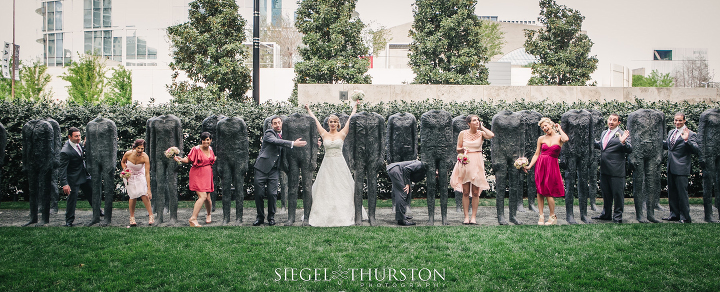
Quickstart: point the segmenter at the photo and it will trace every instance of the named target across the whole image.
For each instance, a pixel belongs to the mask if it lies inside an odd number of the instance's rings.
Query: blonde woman
[[[539,218],[538,225],[553,225],[557,224],[557,217],[555,213],[555,208],[554,197],[565,197],[564,185],[560,171],[558,159],[562,145],[569,140],[568,136],[564,133],[559,124],[556,124],[546,117],[543,117],[538,124],[545,135],[538,137],[536,151],[529,165],[525,167],[525,172],[537,164],[535,171],[535,181],[537,189],[537,197],[539,213]],[[547,200],[550,212],[550,216],[547,222],[544,221],[543,206],[545,197]]]

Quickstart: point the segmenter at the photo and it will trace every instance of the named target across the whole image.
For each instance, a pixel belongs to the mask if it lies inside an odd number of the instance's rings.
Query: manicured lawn
[[[320,228],[301,227],[133,228],[28,228],[0,227],[0,291],[116,291],[120,290],[143,291],[163,290],[174,291],[409,291],[479,291],[545,291],[720,291],[720,224],[625,224],[621,225],[596,224],[564,226],[423,227],[409,228],[369,227]],[[396,273],[389,281],[388,272]]]

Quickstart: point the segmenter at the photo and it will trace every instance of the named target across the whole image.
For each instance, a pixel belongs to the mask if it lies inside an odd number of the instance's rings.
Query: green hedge
[[[10,101],[0,101],[0,120],[8,132],[5,167],[0,190],[3,199],[19,199],[16,195],[20,191],[27,195],[27,177],[21,170],[21,128],[27,121],[38,118],[51,117],[60,124],[64,142],[68,126],[75,126],[84,131],[85,125],[100,114],[114,121],[118,129],[118,158],[128,149],[136,138],[144,138],[147,119],[164,114],[174,114],[181,119],[185,136],[184,151],[188,152],[191,147],[198,144],[202,120],[213,114],[242,117],[248,126],[250,146],[250,170],[258,154],[263,120],[272,114],[288,114],[305,111],[302,107],[295,107],[288,103],[266,103],[259,105],[248,103],[222,104],[218,103],[192,104],[165,104],[142,106],[137,104],[122,106],[97,105],[93,106],[81,106],[71,103],[56,104],[52,103],[37,103],[20,100]],[[490,103],[482,101],[464,102],[445,102],[437,100],[429,100],[421,102],[397,101],[361,106],[360,111],[377,112],[386,118],[397,112],[409,112],[419,119],[422,114],[432,109],[443,109],[455,116],[463,114],[477,114],[484,123],[489,125],[493,115],[502,110],[518,111],[528,109],[537,111],[557,122],[562,114],[571,109],[595,109],[601,111],[605,117],[610,113],[616,113],[625,119],[629,113],[642,108],[656,109],[665,113],[667,130],[672,128],[672,117],[677,110],[685,112],[689,129],[696,130],[700,114],[706,109],[720,107],[720,102],[691,104],[662,101],[658,102],[647,102],[640,100],[629,102],[583,102],[571,103],[529,102],[523,101]],[[312,106],[319,118],[334,112],[350,113],[351,109],[348,104],[329,104],[325,103]],[[189,166],[184,164],[178,172],[179,178],[178,192],[181,199],[190,200],[194,195],[187,189]],[[698,196],[702,193],[702,184],[696,156],[694,159],[689,191],[691,195]],[[390,197],[390,184],[387,176],[383,171],[379,179],[379,196],[386,199]],[[253,172],[249,171],[246,176],[246,189],[249,197],[252,193]],[[632,196],[631,178],[629,174],[626,196]],[[415,186],[422,197],[426,187],[421,183]],[[119,189],[115,195],[117,200],[128,199]],[[484,143],[484,152],[488,161],[490,143]],[[492,174],[490,163],[486,163],[488,175]],[[324,156],[318,155],[318,166]],[[121,185],[120,179],[116,175],[116,184]],[[662,183],[666,185],[664,172]],[[117,174],[121,169],[118,161]],[[490,191],[487,196],[495,196]]]

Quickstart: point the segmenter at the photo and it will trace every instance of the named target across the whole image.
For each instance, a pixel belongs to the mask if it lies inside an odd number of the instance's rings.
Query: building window
[[[122,61],[122,37],[113,37],[113,34],[111,30],[103,30],[101,31],[86,31],[84,34],[84,47],[85,53],[95,55],[118,61]]]
[[[44,55],[45,57],[45,64],[48,66],[61,66],[68,65],[71,61],[70,55],[70,51],[63,48],[64,37],[63,33],[49,33],[44,35],[45,49]]]
[[[133,60],[157,60],[157,49],[153,47],[148,46],[146,38],[141,36],[137,36],[137,31],[133,30],[128,30],[128,35],[126,38],[126,51],[127,49],[126,57],[128,61]],[[125,66],[156,66],[157,63],[153,62],[128,62]]]
[[[654,55],[653,60],[667,60],[671,61],[672,59],[672,50],[654,50]]]
[[[62,19],[63,9],[61,1],[48,1],[42,3],[43,19],[43,31],[58,31],[63,29],[63,24]]]
[[[112,24],[111,20],[112,4],[112,0],[84,0],[84,28],[102,28],[111,27]]]

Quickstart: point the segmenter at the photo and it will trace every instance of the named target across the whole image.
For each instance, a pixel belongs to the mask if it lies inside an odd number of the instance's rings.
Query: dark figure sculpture
[[[215,151],[217,158],[215,165],[221,174],[221,181],[223,188],[223,224],[229,224],[231,216],[231,204],[233,196],[235,197],[236,211],[236,223],[242,223],[243,209],[243,203],[245,194],[244,183],[245,175],[248,169],[249,153],[249,144],[247,127],[243,119],[238,117],[232,117],[226,118],[224,117],[217,122],[216,135],[213,143],[218,146]]]
[[[429,225],[434,225],[435,196],[439,191],[441,208],[442,225],[448,225],[447,216],[448,182],[450,167],[454,164],[456,155],[456,137],[453,137],[452,117],[449,112],[442,110],[431,110],[421,115],[420,128],[420,152],[421,160],[425,166],[426,172]]]
[[[214,163],[212,167],[213,173],[213,185],[215,186],[215,190],[209,194],[212,202],[212,212],[214,212],[219,190],[221,190],[220,179],[221,175],[218,170],[218,163]],[[220,120],[226,117],[222,115],[212,115],[203,120],[202,125],[202,132],[206,132],[210,133],[212,137],[216,137],[216,127],[219,120]],[[219,151],[217,140],[212,140],[211,146],[216,156]]]
[[[700,159],[700,163],[703,174],[703,188],[704,220],[707,222],[717,223],[718,221],[712,219],[712,200],[715,196],[715,207],[720,210],[720,141],[717,140],[720,138],[720,109],[708,109],[701,114],[698,131],[697,133],[701,151]]]
[[[111,223],[112,215],[112,209],[115,185],[114,182],[114,174],[116,167],[118,145],[117,144],[118,138],[116,125],[113,121],[102,117],[98,117],[87,124],[86,134],[85,150],[87,157],[87,168],[92,178],[92,193],[93,197],[92,201],[93,217],[88,226],[95,224],[100,222],[101,211],[100,211],[102,196],[105,195],[104,221],[102,225],[105,226]]]
[[[390,116],[387,122],[387,129],[385,135],[386,160],[388,165],[397,162],[417,160],[417,121],[414,115],[407,113],[397,113]],[[412,192],[406,196],[406,201],[407,205],[405,215],[409,217],[410,209],[410,203],[412,199]],[[392,201],[393,211],[396,210],[395,196],[392,196]]]
[[[63,146],[60,128],[58,122],[51,118],[43,119],[50,123],[53,129],[54,134],[53,134],[55,145],[56,153],[59,153]],[[59,191],[57,187],[53,187],[51,190],[50,214],[57,214],[58,212]],[[58,177],[58,168],[54,168],[52,176],[52,185],[55,186],[57,185]],[[44,205],[41,204],[39,207],[41,212],[42,214]]]
[[[660,111],[649,109],[640,109],[629,114],[627,120],[627,128],[630,132],[630,138],[633,143],[633,151],[628,156],[629,162],[633,170],[633,193],[637,220],[642,223],[652,222],[656,223],[660,222],[654,218],[654,207],[659,200],[660,186],[660,175],[661,171],[660,166],[662,161],[664,130],[664,114]],[[643,211],[647,211],[647,221],[643,217]]]
[[[355,219],[356,225],[362,225],[362,213],[363,187],[366,182],[367,187],[368,207],[368,218],[371,226],[375,225],[375,213],[377,197],[377,179],[379,171],[384,171],[385,165],[384,160],[385,154],[383,137],[385,130],[385,121],[383,117],[376,113],[369,113],[364,111],[353,115],[350,119],[350,125],[349,132],[345,140],[345,145],[349,145],[350,152],[348,161],[349,167],[353,174],[355,182],[354,200],[355,206]]]
[[[594,155],[594,143],[597,131],[602,132],[603,128],[596,128],[595,122],[592,113],[586,110],[573,109],[563,114],[561,118],[561,127],[569,137],[569,141],[564,144],[561,151],[560,163],[561,167],[565,168],[565,187],[566,219],[569,224],[577,224],[574,218],[573,210],[575,191],[577,190],[581,220],[586,223],[593,223],[587,215],[587,202],[591,184],[595,189],[597,185],[595,181],[591,180],[591,172],[596,172],[596,169],[592,169]]]
[[[288,181],[287,172],[281,167],[277,170],[279,170],[279,187],[278,191],[280,196],[281,204],[281,210],[286,211],[288,204]],[[287,119],[287,116],[283,115],[278,116],[274,115],[265,119],[263,123],[263,133],[269,129],[272,129],[272,119],[275,117],[280,117],[283,122]]]
[[[510,222],[517,224],[523,224],[516,216],[519,204],[522,204],[522,173],[513,166],[515,160],[521,156],[526,156],[529,161],[533,154],[531,155],[526,154],[524,145],[526,140],[527,133],[523,130],[523,115],[519,112],[515,113],[506,110],[498,113],[493,117],[491,131],[496,134],[491,143],[491,159],[496,181],[496,202],[497,216],[499,224],[504,225],[508,224],[504,216],[504,202],[506,189],[509,189],[509,204]],[[534,186],[534,173],[528,172],[528,184]],[[530,134],[536,139],[539,135]],[[531,193],[527,197],[532,197]]]
[[[1,122],[0,124],[0,185],[2,185],[2,168],[4,165],[5,154],[5,150],[7,142],[7,133],[5,128],[3,124]],[[0,190],[0,198],[2,198],[2,190]]]
[[[53,184],[52,178],[55,169],[59,164],[57,157],[56,139],[60,139],[55,134],[52,124],[45,120],[31,120],[24,125],[22,129],[23,143],[23,152],[22,159],[23,170],[26,174],[29,181],[30,220],[24,227],[38,222],[38,204],[42,204],[42,216],[40,224],[46,224],[49,222],[51,195],[52,189],[58,187]]]
[[[167,201],[170,217],[169,224],[173,225],[177,224],[177,210],[178,206],[177,183],[177,177],[176,173],[178,165],[176,161],[165,156],[164,153],[169,147],[176,147],[182,152],[178,155],[182,156],[183,146],[183,140],[182,127],[180,119],[173,115],[162,115],[164,116],[154,117],[148,120],[146,134],[146,151],[150,158],[151,190],[153,195],[152,200],[152,205],[156,208],[158,223],[164,223],[164,208]]]
[[[319,137],[314,119],[307,114],[294,113],[286,118],[283,122],[282,133],[283,139],[293,141],[299,138],[309,143],[304,147],[294,147],[284,152],[285,158],[281,160],[281,169],[284,168],[288,176],[288,220],[285,225],[292,226],[295,221],[295,217],[300,186],[300,180],[302,177],[303,205],[304,211],[303,226],[307,226],[310,213],[312,206],[312,190],[313,174],[317,166],[317,159],[318,147],[317,142]]]
[[[461,131],[469,129],[468,123],[465,121],[466,115],[461,115],[456,117],[452,119],[453,131],[453,137],[458,137]],[[462,192],[454,191],[456,206],[456,212],[462,212]],[[469,207],[472,208],[472,206]],[[473,210],[468,210],[471,211]]]
[[[597,207],[596,202],[599,186],[598,184],[599,180],[598,174],[599,170],[599,164],[601,156],[600,150],[593,147],[591,153],[592,157],[590,166],[589,181],[590,186],[589,189],[588,194],[591,210],[596,211],[600,210]],[[593,141],[600,140],[602,132],[606,126],[605,121],[600,111],[596,110],[588,110],[592,116],[592,128],[595,129],[592,134]]]
[[[544,135],[544,132],[537,125],[543,115],[535,111],[523,110],[515,113],[521,115],[521,130],[525,133],[521,151],[523,156],[531,159],[536,150],[537,142],[537,137]],[[538,210],[535,201],[537,197],[537,189],[535,181],[535,168],[533,168],[524,176],[520,175],[520,196],[518,202],[518,211],[524,212],[523,201],[523,184],[527,185],[528,208],[536,213]]]

